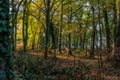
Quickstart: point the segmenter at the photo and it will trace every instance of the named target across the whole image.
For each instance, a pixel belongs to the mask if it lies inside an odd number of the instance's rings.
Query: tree
[[[116,0],[117,2],[116,1],[117,5],[117,24],[115,28],[115,36],[114,34],[115,38],[115,43],[114,56],[115,63],[113,63],[117,66],[120,66],[120,64],[117,63],[120,62],[120,0]]]
[[[59,29],[59,53],[61,54],[62,53],[61,49],[61,45],[62,41],[61,43],[62,33],[63,21],[63,0],[61,0],[61,25]]]
[[[91,45],[91,51],[89,56],[92,57],[94,57],[95,44],[95,38],[96,32],[95,19],[95,8],[94,4],[91,5],[92,17],[92,25],[93,29],[92,38],[92,45],[91,43],[92,47]]]
[[[55,40],[56,42],[55,38],[56,34],[55,36],[55,26],[51,25],[55,23],[53,23],[54,14],[56,11],[56,10],[59,6],[59,4],[56,4],[59,2],[56,0],[43,0],[44,5],[45,9],[45,25],[46,23],[45,33],[46,37],[45,35],[45,48],[44,57],[46,58],[48,54],[48,49],[50,45],[49,46],[50,42],[50,37],[52,40],[52,45],[54,45],[54,50],[56,45]],[[56,5],[57,5],[57,6],[56,7]],[[55,8],[54,9],[54,7],[55,7]]]
[[[16,36],[17,36],[17,22],[18,20],[17,20],[18,12],[19,12],[19,9],[23,1],[23,0],[20,1],[20,2],[18,1],[17,2],[14,0],[11,1],[11,6],[12,6],[12,20],[11,23],[12,23],[12,27],[13,27],[13,34],[12,37],[14,38],[12,41],[13,41],[14,44],[13,50],[15,51],[16,50],[16,42],[17,40],[16,40]],[[17,4],[17,2],[19,2],[19,4]],[[16,3],[16,4],[15,4]]]
[[[101,13],[100,4],[100,0],[98,0],[98,21],[99,29],[100,41],[100,50],[102,50],[102,28],[100,24],[101,24],[100,17],[100,11]],[[100,68],[101,68],[103,64],[102,63],[102,53],[100,51],[98,59],[99,67]]]
[[[103,9],[104,17],[105,24],[106,36],[106,43],[107,53],[110,53],[111,51],[111,37],[109,24],[108,17],[108,11],[106,6],[105,5]]]
[[[69,4],[68,17],[68,27],[72,27],[71,23],[72,19],[72,8],[71,4],[72,6],[72,1],[70,0],[69,1],[70,6]],[[72,55],[71,44],[71,33],[69,31],[68,36],[68,46],[69,50],[68,51],[68,55]]]
[[[23,26],[22,28],[23,40],[23,53],[26,53],[26,50],[28,38],[28,19],[29,21],[28,17],[29,19],[28,10],[28,4],[31,2],[28,2],[27,0],[25,1],[24,2],[23,15],[23,21],[22,19],[23,23],[22,22]]]
[[[50,21],[50,6],[51,0],[48,0],[44,3],[46,3],[46,16],[45,14],[46,20],[46,26],[45,35],[46,33],[45,42],[45,50],[44,57],[47,58],[48,52],[48,45],[49,37],[49,33]]]
[[[9,26],[9,0],[4,0],[0,1],[0,80],[13,80],[13,77],[11,73],[11,59],[12,55],[10,49],[10,44],[11,46],[10,41],[10,36],[12,28]]]

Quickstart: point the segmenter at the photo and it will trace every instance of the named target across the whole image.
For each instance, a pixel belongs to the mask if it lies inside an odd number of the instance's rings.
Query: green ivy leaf
[[[6,76],[5,73],[1,72],[0,73],[0,79],[2,79],[6,80]]]
[[[2,59],[4,58],[0,57],[0,62],[4,60]]]
[[[3,2],[3,0],[1,0],[0,3],[1,5]]]

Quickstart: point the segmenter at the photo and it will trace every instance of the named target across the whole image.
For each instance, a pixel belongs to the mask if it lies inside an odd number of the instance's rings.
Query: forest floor
[[[100,70],[98,67],[98,59],[97,55],[96,57],[92,59],[90,58],[86,58],[85,56],[77,55],[73,56],[69,56],[66,54],[60,54],[56,55],[58,61],[53,65],[56,66],[58,68],[73,67],[77,66],[78,65],[78,61],[80,61],[89,67],[91,71],[91,75],[96,76],[96,77],[102,75],[100,76],[104,76],[105,79],[110,80],[120,80],[120,69],[115,69],[108,63],[110,62],[104,62],[105,57],[104,59],[104,57],[102,58],[103,62],[103,66]],[[35,53],[29,53],[36,56],[44,57],[43,56],[45,55],[37,53],[33,52]],[[49,56],[49,58],[53,58],[54,55],[49,54],[48,58]]]
[[[28,54],[29,55],[38,59],[38,58],[42,58],[42,59],[45,63],[46,61],[47,60],[52,60],[52,65],[54,66],[54,68],[58,69],[71,67],[74,68],[79,65],[79,62],[83,64],[84,66],[85,64],[85,69],[86,71],[89,70],[92,72],[89,74],[95,77],[102,77],[100,76],[104,77],[104,80],[120,80],[120,69],[116,69],[112,67],[109,63],[110,62],[104,62],[104,57],[103,60],[103,66],[102,68],[98,68],[98,58],[96,57],[93,59],[87,58],[84,56],[77,55],[73,56],[69,56],[66,54],[56,54],[56,59],[54,60],[51,59],[53,59],[54,55],[53,54],[49,54],[47,59],[45,59],[44,60],[44,56],[42,52],[29,51]],[[92,79],[95,80],[99,80],[97,79]],[[78,80],[80,79],[76,79],[74,80]],[[65,80],[64,78],[63,80]]]

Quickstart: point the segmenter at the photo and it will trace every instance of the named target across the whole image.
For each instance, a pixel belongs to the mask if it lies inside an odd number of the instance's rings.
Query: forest
[[[0,80],[120,80],[120,0],[0,0]]]

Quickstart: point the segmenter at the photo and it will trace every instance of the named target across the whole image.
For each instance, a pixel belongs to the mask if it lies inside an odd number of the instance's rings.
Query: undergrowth
[[[97,76],[98,77],[91,75],[91,69],[87,65],[80,61],[78,61],[78,63],[75,67],[71,67],[69,66],[64,68],[60,67],[59,68],[55,66],[57,65],[56,62],[59,62],[59,59],[53,60],[55,59],[51,59],[51,58],[46,60],[36,56],[20,55],[21,56],[16,56],[15,63],[15,72],[13,73],[17,74],[14,76],[16,76],[16,80],[106,80],[103,77]]]

